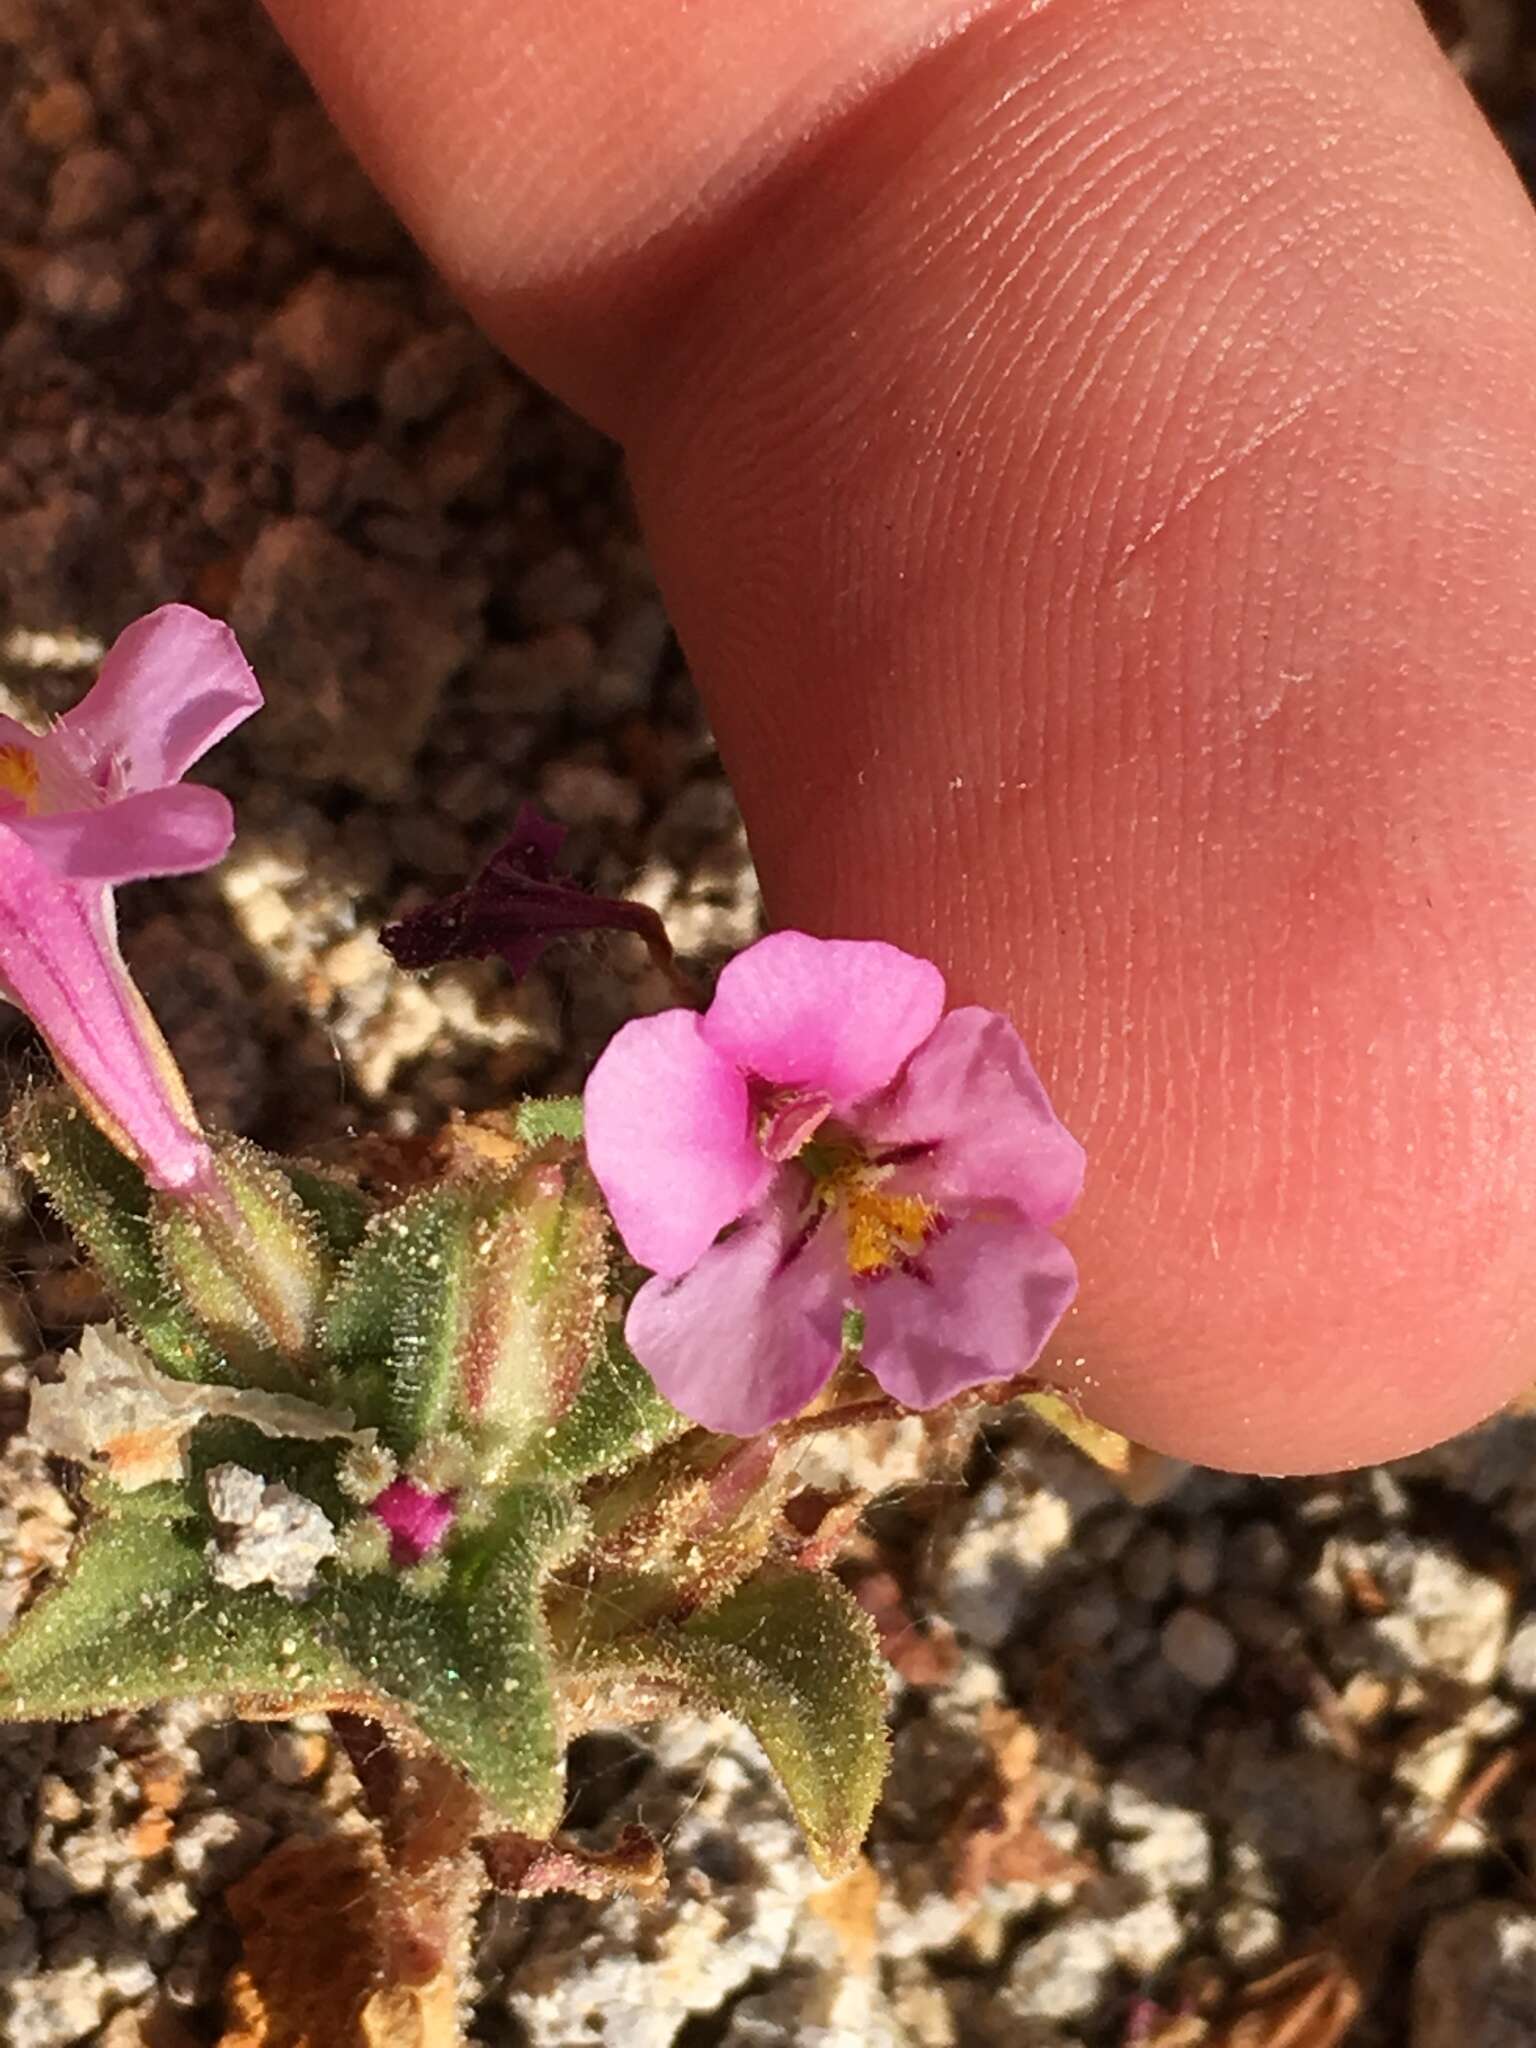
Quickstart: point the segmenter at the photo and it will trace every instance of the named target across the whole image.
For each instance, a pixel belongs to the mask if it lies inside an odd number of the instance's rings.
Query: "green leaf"
[[[574,1669],[644,1676],[675,1686],[691,1703],[722,1709],[744,1722],[756,1737],[787,1793],[819,1869],[830,1877],[853,1863],[869,1824],[886,1769],[885,1670],[872,1624],[847,1591],[831,1577],[809,1572],[774,1570],[760,1573],[716,1606],[679,1628],[661,1624],[626,1637],[598,1627],[590,1638],[580,1626],[562,1631]]]
[[[180,1520],[109,1512],[89,1527],[58,1584],[43,1594],[0,1645],[0,1714],[17,1720],[68,1719],[180,1697],[232,1698],[323,1690],[345,1676],[333,1652],[315,1635],[312,1612],[262,1588],[230,1593],[211,1582],[202,1553],[207,1531],[186,1499]]]
[[[516,1487],[501,1501],[494,1529],[461,1545],[440,1592],[419,1592],[385,1574],[364,1580],[336,1604],[337,1641],[365,1686],[402,1706],[418,1729],[469,1777],[509,1827],[541,1835],[557,1826],[563,1807],[563,1746],[554,1705],[541,1596],[545,1574],[569,1554],[580,1528],[569,1500],[546,1488]]]
[[[184,1521],[198,1512],[186,1482],[179,1480],[157,1481],[127,1489],[120,1487],[106,1473],[92,1472],[85,1475],[82,1491],[94,1524],[96,1519],[110,1515],[120,1520],[171,1522]]]
[[[683,1629],[681,1663],[720,1706],[741,1718],[756,1736],[785,1787],[819,1868],[829,1875],[853,1863],[868,1828],[886,1771],[888,1744],[885,1722],[886,1674],[872,1623],[848,1592],[832,1577],[806,1572],[763,1573]]]
[[[178,1378],[231,1383],[236,1377],[224,1356],[170,1292],[158,1261],[150,1220],[150,1192],[139,1170],[116,1150],[65,1094],[40,1090],[24,1100],[11,1124],[12,1148],[92,1259],[116,1305],[163,1371]]]
[[[342,1260],[354,1252],[362,1242],[375,1207],[354,1184],[337,1175],[289,1161],[274,1160],[302,1205],[312,1218],[333,1257]]]
[[[583,1105],[579,1096],[528,1099],[518,1105],[515,1116],[517,1135],[527,1143],[539,1145],[555,1137],[579,1142],[584,1132]]]
[[[332,1372],[336,1395],[358,1408],[360,1420],[379,1426],[393,1451],[407,1457],[427,1435],[444,1427],[454,1410],[461,1316],[460,1295],[472,1250],[470,1197],[462,1188],[437,1186],[373,1218],[360,1247],[335,1288],[321,1326],[319,1349]]]
[[[623,1468],[688,1430],[691,1425],[668,1404],[628,1348],[618,1330],[610,1327],[603,1334],[575,1401],[547,1439],[537,1447],[530,1467],[538,1476],[574,1482]]]
[[[391,1574],[324,1577],[309,1600],[290,1602],[264,1586],[231,1592],[211,1581],[204,1553],[209,1531],[194,1487],[160,1487],[127,1497],[100,1482],[92,1491],[101,1508],[57,1585],[44,1594],[0,1646],[0,1718],[66,1719],[175,1698],[323,1702],[341,1693],[355,1708],[408,1722],[466,1773],[509,1826],[544,1834],[558,1824],[563,1802],[562,1740],[555,1712],[542,1607],[544,1577],[569,1554],[579,1532],[579,1516],[567,1498],[541,1487],[518,1487],[502,1500],[492,1529],[461,1542],[439,1591],[421,1591]],[[313,1451],[304,1446],[257,1444],[237,1427],[209,1429],[196,1463],[239,1453],[263,1457],[259,1469],[314,1488]]]

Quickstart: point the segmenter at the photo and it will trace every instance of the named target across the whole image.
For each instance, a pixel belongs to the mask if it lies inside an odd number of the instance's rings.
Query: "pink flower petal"
[[[952,1011],[918,1050],[890,1094],[863,1108],[858,1119],[858,1136],[873,1154],[917,1145],[925,1149],[894,1181],[938,1203],[993,1199],[1008,1200],[1034,1224],[1054,1223],[1071,1209],[1082,1187],[1084,1150],[1056,1117],[1017,1031],[1003,1015],[975,1006]]]
[[[141,1166],[152,1186],[185,1191],[210,1183],[215,1169],[179,1073],[119,954],[108,891],[62,881],[8,826],[0,826],[0,990],[28,1013],[48,1043],[61,1070],[114,1143]]]
[[[76,882],[114,884],[147,877],[200,872],[224,858],[234,834],[233,814],[227,798],[210,788],[191,785],[148,789],[92,809],[9,817],[5,822],[59,877]]]
[[[823,1094],[778,1093],[759,1113],[759,1142],[766,1157],[776,1165],[794,1158],[812,1138],[831,1112],[831,1104]]]
[[[172,603],[133,623],[115,641],[89,694],[55,727],[55,735],[98,788],[116,793],[156,788],[179,781],[190,766],[263,703],[260,688],[229,627],[190,607]]]
[[[638,1264],[672,1279],[686,1272],[726,1226],[760,1200],[774,1171],[754,1141],[747,1087],[742,1076],[703,1040],[698,1016],[680,1009],[632,1021],[622,1028],[596,1062],[584,1095],[586,1153],[625,1244]]]
[[[886,1085],[938,1024],[944,1004],[944,979],[936,966],[880,941],[821,940],[793,930],[767,936],[725,966],[703,1028],[707,1042],[744,1072],[774,1084],[824,1094],[840,1112]]]
[[[373,1511],[391,1534],[391,1560],[398,1566],[409,1566],[419,1562],[440,1544],[455,1519],[455,1496],[450,1492],[434,1493],[402,1476],[391,1482],[372,1502]]]
[[[680,1280],[652,1279],[635,1296],[626,1321],[625,1338],[666,1399],[695,1423],[725,1433],[747,1437],[802,1409],[827,1381],[840,1355],[844,1298],[849,1288],[839,1229],[824,1225],[795,1251],[804,1215],[804,1177],[791,1168],[782,1174],[774,1196],[704,1254]]]
[[[1012,1214],[971,1211],[928,1244],[914,1272],[895,1270],[856,1284],[852,1301],[865,1315],[863,1362],[889,1395],[910,1408],[928,1409],[970,1387],[1022,1374],[1032,1365],[1076,1292],[1076,1268],[1061,1240]]]

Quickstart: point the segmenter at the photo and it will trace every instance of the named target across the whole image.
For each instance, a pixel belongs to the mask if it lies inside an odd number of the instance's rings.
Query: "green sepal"
[[[23,1101],[10,1124],[13,1153],[35,1179],[91,1259],[119,1311],[165,1373],[181,1379],[236,1383],[237,1377],[221,1351],[171,1293],[159,1263],[150,1220],[151,1192],[137,1168],[113,1147],[69,1097],[61,1092],[37,1091]]]
[[[678,1607],[687,1611],[713,1607],[763,1566],[782,1527],[781,1507],[795,1483],[793,1461],[784,1457],[782,1441],[773,1430],[753,1438],[723,1437],[693,1427],[651,1456],[592,1486],[588,1498],[592,1532],[587,1548],[594,1567],[602,1573],[660,1575],[672,1585]]]
[[[538,1450],[548,1431],[573,1405],[592,1361],[608,1290],[609,1230],[597,1187],[581,1163],[545,1159],[529,1162],[510,1179],[487,1182],[475,1206],[475,1253],[464,1291],[458,1401],[463,1424],[479,1442],[483,1476],[498,1483],[519,1465],[535,1477],[543,1476]]]
[[[378,1427],[391,1449],[404,1459],[429,1435],[447,1426],[456,1402],[461,1290],[471,1249],[471,1199],[464,1187],[439,1186],[413,1196],[371,1220],[361,1246],[334,1289],[320,1329],[319,1348],[337,1395],[357,1410],[359,1421]]]
[[[422,1192],[376,1217],[333,1293],[320,1336],[333,1394],[380,1428],[391,1449],[406,1460],[425,1443],[450,1433],[473,1448],[480,1479],[495,1484],[514,1474],[535,1479],[617,1457],[612,1419],[598,1400],[567,1434],[560,1434],[564,1418],[580,1405],[607,1290],[608,1228],[595,1187],[578,1163],[536,1159],[504,1173],[482,1170]],[[660,1421],[651,1401],[631,1422],[643,1433]],[[559,1461],[550,1465],[551,1430],[559,1436]]]
[[[578,1142],[584,1135],[584,1117],[582,1099],[576,1096],[527,1099],[519,1104],[515,1113],[515,1126],[518,1137],[532,1145],[540,1145],[556,1138]]]
[[[820,1573],[765,1570],[709,1610],[680,1627],[659,1623],[618,1637],[591,1606],[592,1629],[566,1624],[561,1633],[569,1667],[600,1682],[604,1674],[645,1678],[674,1688],[691,1705],[722,1710],[742,1721],[757,1738],[791,1802],[818,1868],[830,1877],[851,1866],[867,1831],[886,1770],[885,1669],[872,1623],[840,1583]]]
[[[615,1327],[605,1329],[572,1406],[541,1444],[536,1444],[528,1461],[531,1473],[572,1483],[622,1469],[687,1431],[692,1425],[664,1400]]]
[[[541,1593],[547,1573],[568,1556],[580,1534],[580,1518],[567,1498],[545,1487],[515,1487],[499,1502],[495,1525],[481,1535],[464,1537],[455,1547],[442,1588],[423,1592],[386,1573],[360,1580],[335,1602],[336,1641],[364,1688],[398,1704],[415,1727],[471,1780],[506,1826],[541,1836],[559,1824],[564,1802],[563,1749],[551,1682]]]
[[[58,1584],[44,1592],[0,1645],[0,1715],[21,1720],[70,1719],[182,1697],[222,1700],[286,1697],[333,1689],[345,1676],[337,1657],[313,1631],[311,1612],[264,1588],[230,1592],[211,1582],[203,1553],[208,1528],[187,1499],[180,1515],[167,1515],[163,1488],[157,1515],[136,1495],[132,1512],[106,1514],[87,1529]]]
[[[305,1382],[322,1298],[333,1268],[315,1218],[296,1193],[281,1164],[250,1141],[225,1133],[212,1139],[219,1186],[213,1191],[150,1197],[150,1226],[161,1268],[176,1292],[250,1383],[270,1387]]]

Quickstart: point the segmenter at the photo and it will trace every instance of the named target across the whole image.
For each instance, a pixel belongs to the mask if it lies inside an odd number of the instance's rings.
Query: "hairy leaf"
[[[553,1137],[579,1142],[584,1132],[583,1105],[579,1096],[528,1099],[519,1105],[516,1112],[517,1135],[530,1144],[543,1144]]]
[[[567,1555],[579,1527],[570,1502],[547,1488],[513,1488],[501,1502],[495,1527],[456,1555],[441,1591],[421,1592],[385,1574],[362,1581],[337,1605],[337,1641],[366,1687],[398,1703],[421,1732],[472,1780],[507,1826],[545,1834],[559,1822],[563,1801],[562,1747],[550,1679],[541,1594],[547,1572]]]
[[[333,1294],[321,1327],[320,1352],[334,1374],[335,1389],[359,1408],[360,1418],[378,1426],[394,1452],[406,1456],[431,1432],[444,1427],[455,1405],[461,1294],[470,1247],[471,1195],[459,1186],[431,1188],[376,1217]]]
[[[265,1588],[229,1593],[211,1583],[202,1553],[207,1531],[181,1488],[172,1513],[171,1489],[156,1489],[157,1503],[136,1497],[133,1513],[109,1512],[89,1527],[58,1584],[43,1594],[0,1645],[0,1713],[15,1719],[66,1719],[145,1705],[170,1697],[232,1698],[299,1694],[333,1685],[343,1676],[334,1654],[314,1633],[314,1614]]]
[[[763,1573],[682,1630],[684,1666],[720,1705],[750,1726],[786,1788],[819,1867],[830,1875],[853,1862],[865,1834],[886,1772],[888,1742],[885,1725],[886,1676],[872,1623],[840,1583],[825,1575],[794,1572]]]
[[[645,1678],[675,1689],[692,1704],[722,1709],[744,1722],[756,1736],[791,1802],[819,1869],[833,1876],[853,1863],[871,1818],[886,1768],[885,1673],[871,1621],[838,1582],[818,1573],[773,1570],[760,1573],[712,1609],[679,1628],[660,1623],[626,1636],[601,1623],[592,1636],[578,1629],[563,1631],[566,1660],[577,1676],[600,1683],[605,1675]]]

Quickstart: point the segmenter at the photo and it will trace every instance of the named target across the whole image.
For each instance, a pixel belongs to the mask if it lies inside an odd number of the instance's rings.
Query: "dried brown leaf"
[[[33,1387],[28,1432],[46,1450],[84,1465],[100,1464],[119,1487],[129,1491],[182,1476],[186,1440],[200,1420],[216,1417],[248,1422],[267,1436],[319,1440],[354,1435],[354,1418],[349,1411],[328,1409],[298,1398],[255,1389],[200,1384],[173,1379],[160,1370],[141,1347],[112,1324],[88,1326],[76,1349],[63,1354],[61,1378]]]
[[[402,1924],[380,1845],[374,1836],[355,1834],[312,1840],[297,1837],[281,1844],[226,1894],[243,1948],[226,1990],[227,2021],[218,2048],[455,2048],[460,2039],[452,1937],[446,1924]]]
[[[1450,1827],[1480,1811],[1523,1759],[1517,1748],[1495,1754],[1443,1808],[1430,1825],[1392,1851],[1319,1943],[1244,1990],[1222,2020],[1204,2037],[1203,2048],[1342,2048],[1369,2000],[1390,1941],[1398,1907],[1406,1888],[1433,1858]],[[1182,2048],[1182,2044],[1154,2035],[1147,2048]]]
[[[1349,1962],[1335,1950],[1322,1950],[1294,1961],[1247,1990],[1243,2001],[1248,2007],[1210,2037],[1210,2048],[1340,2048],[1365,2007],[1365,1989]]]
[[[589,1849],[565,1837],[541,1840],[507,1830],[487,1839],[480,1847],[488,1874],[496,1890],[524,1897],[564,1891],[593,1901],[625,1894],[650,1897],[661,1891],[665,1878],[661,1849],[647,1829],[634,1823],[623,1827],[613,1847],[605,1851]]]
[[[981,1729],[990,1760],[964,1800],[945,1837],[954,1895],[962,1899],[974,1898],[988,1883],[1081,1884],[1094,1875],[1095,1865],[1058,1845],[1039,1823],[1038,1736],[1012,1709],[990,1708],[982,1716]]]
[[[862,1858],[847,1875],[808,1897],[807,1909],[829,1927],[838,1941],[848,1968],[858,1974],[867,1974],[874,1964],[878,1943],[877,1913],[881,1890],[879,1874],[867,1858]]]
[[[961,1657],[953,1631],[941,1620],[935,1620],[925,1629],[919,1627],[908,1610],[902,1588],[894,1573],[876,1570],[861,1577],[853,1587],[855,1597],[875,1625],[883,1657],[910,1686],[930,1686],[944,1683],[957,1670]]]

